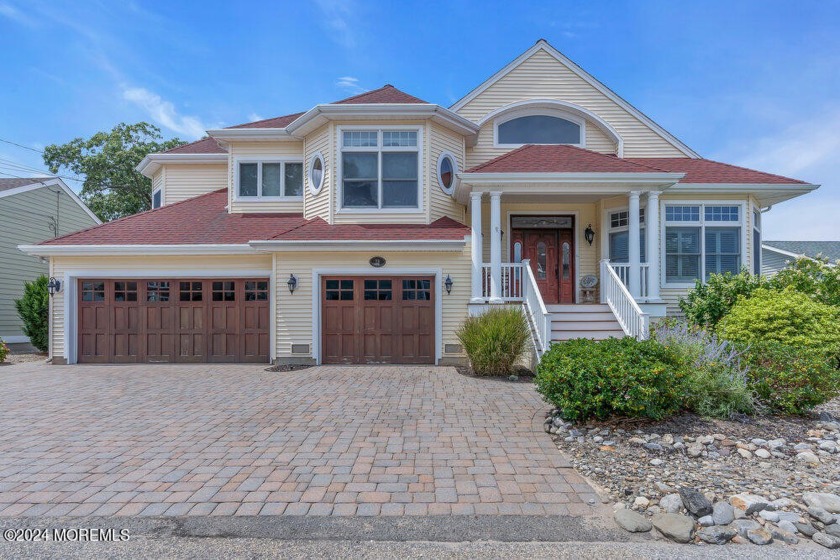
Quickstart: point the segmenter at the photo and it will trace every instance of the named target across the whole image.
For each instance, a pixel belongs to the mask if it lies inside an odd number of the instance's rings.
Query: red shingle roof
[[[206,154],[215,153],[222,154],[227,153],[227,150],[221,146],[219,144],[215,139],[208,137],[197,141],[179,146],[168,150],[162,153],[171,154]]]
[[[426,104],[427,102],[402,91],[387,83],[386,85],[378,89],[373,90],[334,102],[336,104],[394,104],[413,103]]]
[[[566,145],[526,145],[470,169],[467,173],[581,173],[588,172],[641,173],[662,172],[662,170],[642,164],[584,149]]]
[[[314,241],[365,240],[461,240],[471,232],[468,227],[450,218],[445,217],[437,220],[428,225],[422,224],[348,224],[330,225],[321,218],[312,219],[304,225],[277,235],[271,239],[275,240],[303,241],[310,240]]]
[[[627,161],[652,166],[666,171],[687,173],[680,183],[737,183],[760,184],[807,184],[806,182],[790,178],[706,159],[684,158],[628,158]]]
[[[226,128],[284,128],[305,113],[301,112],[292,114],[271,118],[233,126]]]
[[[319,218],[306,221],[301,214],[227,213],[227,191],[223,189],[156,209],[134,215],[44,242],[43,245],[145,245],[244,244],[254,240],[380,240],[460,240],[470,232],[466,226],[448,218],[442,218],[429,225],[399,224],[343,225],[329,225]]]

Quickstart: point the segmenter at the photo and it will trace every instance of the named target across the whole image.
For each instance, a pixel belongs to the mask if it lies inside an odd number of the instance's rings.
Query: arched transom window
[[[547,114],[527,114],[496,122],[496,145],[515,146],[526,144],[568,144],[582,146],[583,140],[582,123],[573,121],[563,117]]]

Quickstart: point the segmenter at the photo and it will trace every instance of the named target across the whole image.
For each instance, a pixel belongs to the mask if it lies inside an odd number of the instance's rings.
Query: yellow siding
[[[103,277],[107,277],[107,272],[122,273],[129,271],[137,271],[138,276],[143,276],[151,270],[170,271],[173,277],[188,270],[192,275],[200,271],[214,272],[216,276],[223,276],[220,271],[235,275],[236,271],[263,270],[266,277],[271,273],[272,261],[270,253],[257,255],[183,256],[66,257],[52,257],[51,262],[54,277],[62,279],[67,271],[103,271]],[[53,356],[62,356],[65,348],[64,325],[64,298],[66,291],[63,289],[53,297],[52,306],[53,312],[51,324]]]
[[[514,102],[530,99],[556,99],[576,104],[589,110],[610,124],[624,140],[624,157],[681,157],[683,153],[640,120],[578,76],[548,53],[540,50],[527,59],[460,109],[457,113],[476,122],[492,111]],[[474,156],[468,154],[468,165],[473,166],[482,162],[489,154],[482,149],[472,151]],[[604,144],[602,139],[593,138],[592,149],[604,149]],[[490,145],[492,149],[492,127],[489,136]],[[592,127],[587,127],[587,136]],[[485,133],[485,142],[481,145],[487,147]]]
[[[156,181],[159,175],[163,186],[163,204],[166,205],[228,187],[227,164],[169,164],[163,165],[153,181],[156,186]]]
[[[334,174],[335,159],[331,151],[331,144],[332,126],[328,124],[323,126],[306,137],[304,149],[306,158],[304,165],[305,182],[304,197],[304,217],[308,219],[319,217],[332,224],[330,204],[330,195],[332,188],[332,181]],[[308,174],[312,156],[319,152],[323,155],[325,165],[323,186],[317,195],[313,196],[309,188]]]
[[[428,172],[429,182],[429,223],[443,217],[448,217],[463,223],[465,219],[465,206],[458,203],[449,195],[443,192],[439,184],[437,170],[438,160],[442,152],[449,152],[455,157],[459,173],[464,171],[465,159],[464,150],[465,144],[462,136],[436,124],[432,123],[429,128],[431,149],[429,157],[429,168]]]
[[[303,201],[299,199],[292,199],[285,201],[253,200],[236,200],[234,195],[236,186],[235,181],[236,162],[240,159],[258,160],[263,159],[303,160],[303,143],[288,141],[273,141],[269,142],[230,142],[229,147],[229,160],[227,181],[229,186],[229,201],[231,213],[303,213]]]
[[[307,344],[313,349],[313,269],[370,269],[368,261],[372,253],[343,253],[289,252],[276,254],[277,310],[277,353],[280,358],[305,358],[309,356],[291,353],[291,344]],[[442,272],[442,280],[449,274],[454,282],[451,294],[447,294],[442,286],[437,286],[437,294],[442,300],[442,344],[459,344],[455,332],[467,316],[467,307],[470,297],[471,262],[468,244],[463,251],[455,253],[427,252],[396,253],[386,252],[376,253],[386,258],[387,264],[383,271],[394,270],[404,267],[424,271],[431,275],[439,268]],[[293,295],[289,293],[286,282],[292,272],[298,279],[298,287]],[[460,357],[460,354],[445,354],[441,348],[442,358]]]

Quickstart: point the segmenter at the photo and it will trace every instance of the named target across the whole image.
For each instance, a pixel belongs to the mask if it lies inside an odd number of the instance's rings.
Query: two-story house
[[[760,270],[761,216],[770,207],[818,187],[804,182],[705,159],[542,40],[448,108],[424,101],[390,86],[290,115],[207,132],[208,138],[145,158],[138,170],[153,180],[156,209],[24,249],[50,258],[51,275],[64,281],[52,304],[53,362],[138,362],[451,363],[465,360],[455,331],[468,315],[497,304],[522,305],[531,323],[538,356],[551,341],[574,337],[645,336],[649,319],[675,312],[680,295],[714,272]]]

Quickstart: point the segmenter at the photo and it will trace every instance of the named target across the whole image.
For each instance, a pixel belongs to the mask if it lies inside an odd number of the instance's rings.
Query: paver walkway
[[[472,379],[444,367],[323,367],[274,374],[259,366],[198,365],[64,366],[21,364],[0,368],[0,516],[37,515],[349,515],[518,514],[588,515],[595,512],[586,502],[595,495],[541,430],[546,407],[530,384]]]

